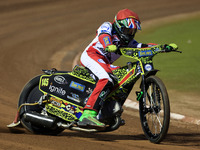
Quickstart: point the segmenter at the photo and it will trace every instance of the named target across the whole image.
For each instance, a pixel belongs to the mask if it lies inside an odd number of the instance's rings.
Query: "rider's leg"
[[[104,56],[97,54],[95,50],[93,53],[83,53],[81,57],[81,63],[93,72],[98,78],[99,79],[94,90],[93,91],[87,102],[85,108],[84,106],[84,110],[83,114],[79,120],[78,125],[81,126],[93,126],[104,127],[105,125],[97,120],[96,117],[100,108],[102,100],[108,94],[109,94],[112,87],[112,80],[109,75],[110,74],[107,74],[112,72],[110,68],[108,67],[108,63],[105,59]]]
[[[106,79],[100,79],[97,83],[96,88],[95,88],[87,102],[85,108],[84,106],[84,111],[80,119],[79,120],[78,125],[81,126],[88,126],[105,127],[105,124],[102,123],[97,120],[96,117],[101,106],[101,103],[105,97],[109,94],[112,87],[112,83]]]

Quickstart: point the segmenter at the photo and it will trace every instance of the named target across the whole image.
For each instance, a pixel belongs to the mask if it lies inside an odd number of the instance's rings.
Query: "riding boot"
[[[105,126],[105,124],[100,122],[100,121],[97,120],[96,115],[97,117],[97,112],[93,110],[84,110],[83,114],[82,115],[77,123],[78,126],[81,127],[96,128],[104,128]]]
[[[78,122],[77,121],[78,126],[85,127],[92,127],[96,128],[97,127],[101,127],[99,128],[105,127],[105,124],[100,122],[99,121],[96,117],[100,108],[102,105],[103,101],[110,92],[113,85],[112,82],[108,81],[108,79],[100,79],[102,80],[97,83],[96,87],[88,100],[88,101],[85,107],[84,106],[84,111]],[[96,100],[93,98],[97,97]],[[102,89],[102,85],[104,85],[103,87]]]

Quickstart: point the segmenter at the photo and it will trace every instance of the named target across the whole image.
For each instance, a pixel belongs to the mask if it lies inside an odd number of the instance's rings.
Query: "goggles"
[[[141,30],[141,26],[139,21],[136,20],[134,21],[136,25],[138,30]]]
[[[124,28],[126,27],[122,28],[122,32],[126,35],[136,35],[134,34],[138,31],[137,30],[136,28]]]

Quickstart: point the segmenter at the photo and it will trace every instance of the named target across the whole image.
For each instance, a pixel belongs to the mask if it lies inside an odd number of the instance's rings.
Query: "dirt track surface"
[[[183,13],[187,13],[200,10],[200,0],[144,0],[136,1],[132,0],[122,1],[111,1],[78,0],[74,1],[62,0],[8,0],[0,2],[0,66],[0,75],[1,73],[0,85],[0,149],[44,149],[89,149],[152,149],[174,149],[178,150],[191,149],[200,149],[200,139],[199,126],[176,121],[172,121],[170,126],[169,133],[165,141],[158,145],[153,144],[146,140],[141,129],[138,112],[130,110],[126,110],[123,117],[126,121],[126,125],[122,127],[118,130],[111,133],[88,134],[66,130],[58,136],[51,136],[33,135],[23,129],[18,129],[11,132],[6,126],[13,121],[17,106],[18,96],[25,83],[33,77],[41,73],[41,69],[46,68],[58,67],[64,70],[70,70],[73,58],[78,51],[81,51],[85,48],[77,49],[72,46],[77,45],[85,45],[90,42],[87,37],[91,35],[95,35],[95,31],[99,25],[105,21],[112,21],[117,11],[123,8],[128,8],[136,11],[139,15],[142,21],[179,14]],[[54,64],[55,60],[54,54],[67,46],[74,51],[69,51],[62,64]],[[66,53],[61,53],[58,55],[63,55]]]

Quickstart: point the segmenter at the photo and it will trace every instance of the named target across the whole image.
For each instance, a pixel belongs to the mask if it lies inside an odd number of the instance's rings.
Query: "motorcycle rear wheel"
[[[142,98],[139,102],[139,107],[140,117],[142,128],[147,139],[154,143],[158,144],[159,143],[164,139],[168,131],[170,120],[170,107],[168,95],[166,88],[164,84],[161,80],[161,79],[155,76],[149,76],[145,81],[146,97],[146,101],[145,102]]]
[[[50,129],[44,127],[40,127],[32,124],[30,122],[26,122],[24,118],[23,114],[27,112],[34,112],[41,113],[42,108],[43,110],[42,106],[36,105],[34,106],[23,106],[20,112],[20,120],[23,126],[29,131],[35,134],[53,135],[56,135],[62,132],[65,129],[60,128]],[[28,82],[23,89],[21,93],[19,98],[18,107],[22,104],[27,103],[34,103],[38,101],[43,94],[39,89],[39,85],[40,77],[42,75],[38,75],[40,76],[37,76]]]

